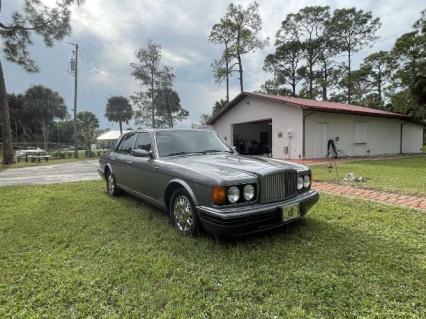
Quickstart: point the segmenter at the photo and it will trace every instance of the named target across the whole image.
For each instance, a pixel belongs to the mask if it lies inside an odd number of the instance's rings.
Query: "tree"
[[[95,144],[96,140],[97,129],[99,128],[99,122],[95,114],[87,111],[77,113],[77,122],[78,136],[79,140],[85,144],[86,150],[86,154],[90,156],[91,152],[91,144]]]
[[[225,101],[227,100],[220,99],[219,101],[216,101],[213,107],[212,114],[213,116],[217,114],[220,110],[226,106],[229,102]]]
[[[343,66],[347,74],[347,102],[351,104],[351,94],[352,80],[351,76],[352,68],[352,56],[361,49],[370,44],[377,39],[376,32],[381,25],[379,18],[374,18],[371,12],[365,12],[362,10],[356,10],[356,8],[350,8],[348,9],[336,9],[330,22],[330,34],[332,35],[332,39],[338,46],[340,51],[345,53],[347,61]]]
[[[305,72],[305,68],[300,67],[303,52],[303,48],[301,43],[297,41],[282,42],[277,40],[275,53],[270,54],[265,58],[264,67],[265,71],[273,72],[274,76],[274,80],[268,83],[269,89],[273,83],[273,85],[275,90],[279,89],[282,85],[291,85],[291,96],[296,96],[296,85],[303,79]],[[267,89],[266,85],[264,89]]]
[[[414,31],[406,33],[397,39],[394,47],[391,52],[393,64],[392,65],[392,89],[394,93],[391,98],[392,109],[395,111],[403,112],[419,119],[425,119],[426,115],[426,104],[424,99],[424,95],[426,67],[426,11],[422,11],[421,17],[414,25]]]
[[[124,133],[123,132],[122,127],[122,122],[128,123],[133,117],[133,111],[128,99],[122,96],[114,96],[108,99],[106,108],[105,117],[107,117],[108,121],[113,122],[119,122],[120,134]]]
[[[198,129],[205,128],[207,126],[207,122],[211,119],[212,116],[210,114],[204,113],[205,114],[201,114],[199,122],[192,123],[191,126],[194,129]]]
[[[0,36],[2,40],[3,55],[6,60],[23,66],[26,71],[33,72],[39,71],[35,61],[31,59],[28,47],[32,42],[32,36],[34,33],[40,35],[43,39],[44,43],[49,47],[53,46],[54,42],[60,40],[69,35],[71,30],[70,21],[71,12],[69,7],[74,3],[81,4],[84,0],[59,0],[54,8],[44,5],[41,1],[31,0],[26,0],[21,11],[13,13],[11,17],[11,22],[5,23],[0,21]],[[1,61],[0,64],[0,115],[3,144],[3,164],[13,164],[12,134],[11,130],[9,108],[5,82]],[[1,9],[1,0],[0,1],[0,11]]]
[[[160,121],[161,121],[158,126],[161,127],[168,127],[173,128],[176,122],[187,118],[189,114],[188,110],[183,109],[180,103],[180,99],[178,93],[170,87],[163,87],[157,91],[155,100],[155,104],[157,108],[157,114]]]
[[[61,119],[65,117],[66,113],[66,107],[63,99],[58,93],[40,85],[32,86],[25,92],[24,99],[24,103],[28,109],[31,109],[35,120],[39,123],[41,129],[44,146],[44,149],[47,150],[48,146],[49,131],[54,119],[58,118]]]
[[[155,107],[154,103],[156,86],[161,75],[161,46],[155,43],[151,40],[149,40],[146,46],[138,51],[136,53],[137,62],[131,64],[132,69],[133,67],[132,75],[141,82],[141,86],[146,90],[141,92],[137,92],[133,98],[139,105],[142,112],[137,113],[140,118],[142,123],[148,123],[147,114],[150,111],[151,119],[151,127],[155,129]]]
[[[324,38],[324,34],[330,17],[329,7],[313,6],[302,8],[298,13],[289,14],[283,22],[281,27],[277,33],[277,45],[289,43],[300,45],[302,46],[304,55],[307,65],[308,94],[310,99],[314,98],[313,85],[315,77],[315,73],[314,69],[317,62],[328,43]]]
[[[49,140],[56,143],[61,144],[73,144],[74,128],[74,122],[70,114],[67,112],[64,118],[60,120],[54,121],[54,122],[51,127],[50,132],[50,136]]]
[[[240,87],[240,91],[243,93],[244,89],[242,56],[249,53],[262,48],[267,44],[267,40],[263,41],[256,36],[262,27],[262,21],[258,11],[258,3],[254,2],[245,9],[240,5],[234,5],[232,2],[228,7],[227,12],[223,18],[223,22],[226,30],[232,34],[232,45],[230,51],[231,56],[236,59],[238,68]]]
[[[133,69],[132,74],[136,79],[140,81],[143,91],[137,92],[131,99],[139,106],[139,110],[136,112],[135,117],[138,123],[149,125],[150,122],[152,128],[156,128],[156,114],[159,112],[156,110],[155,99],[156,93],[164,86],[164,82],[170,81],[171,82],[174,76],[170,67],[161,65],[161,46],[149,40],[146,46],[140,49],[136,54],[137,62],[130,64]]]
[[[220,59],[216,60],[212,63],[212,67],[216,83],[222,83],[225,79],[226,85],[226,101],[229,102],[229,79],[231,75],[234,70],[235,63],[231,65],[232,62],[231,45],[233,37],[231,30],[231,28],[227,25],[227,21],[222,18],[220,22],[214,25],[209,36],[209,41],[215,44],[222,45],[224,46],[224,50]]]
[[[378,51],[380,52],[373,53],[366,57],[360,67],[360,71],[364,76],[364,81],[370,85],[369,88],[372,92],[375,98],[375,101],[372,106],[379,108],[383,108],[384,104],[384,92],[390,80],[391,72],[390,66],[391,60],[389,53],[384,51]]]

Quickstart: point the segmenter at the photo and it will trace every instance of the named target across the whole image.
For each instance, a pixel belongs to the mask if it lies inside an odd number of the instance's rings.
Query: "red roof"
[[[209,120],[207,124],[213,124],[221,117],[246,96],[250,96],[277,102],[282,102],[286,104],[303,108],[308,110],[335,113],[340,113],[370,116],[405,119],[405,120],[410,119],[410,116],[404,114],[396,113],[365,107],[354,105],[335,102],[323,101],[283,96],[268,95],[246,92],[242,92],[232,100],[211,119]]]

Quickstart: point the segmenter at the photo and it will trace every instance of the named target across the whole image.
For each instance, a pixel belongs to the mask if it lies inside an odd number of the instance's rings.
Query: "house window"
[[[354,122],[354,143],[357,144],[363,144],[367,143],[367,123],[363,122]]]

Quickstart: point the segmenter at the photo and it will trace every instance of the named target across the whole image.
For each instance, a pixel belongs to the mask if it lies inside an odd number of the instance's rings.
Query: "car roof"
[[[156,129],[148,128],[146,129],[140,129],[129,131],[132,132],[156,132],[173,131],[177,131],[175,132],[184,131],[205,131],[214,133],[214,131],[205,129],[201,129],[183,128],[160,128]],[[130,132],[125,132],[128,133]]]

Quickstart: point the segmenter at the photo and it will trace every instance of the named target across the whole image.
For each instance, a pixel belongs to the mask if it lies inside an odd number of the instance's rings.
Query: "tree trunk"
[[[240,49],[240,30],[238,30],[237,41],[237,59],[239,67],[239,73],[240,87],[240,91],[242,92],[244,91],[243,80],[243,71],[241,58]]]
[[[229,67],[229,55],[228,46],[226,42],[225,47],[225,54],[226,72],[226,100],[228,104],[229,102],[229,76],[230,72]]]
[[[242,92],[244,91],[243,82],[243,71],[241,62],[241,58],[240,54],[238,54],[237,59],[238,59],[239,69],[240,85],[240,91]]]
[[[43,143],[43,147],[46,152],[48,149],[47,141],[48,137],[48,130],[46,122],[43,118],[41,123],[42,127]]]
[[[295,97],[296,95],[296,83],[293,81],[291,85],[292,87],[292,96]]]
[[[347,97],[347,101],[349,105],[351,102],[351,88],[352,84],[351,75],[351,50],[348,50],[348,80]]]
[[[309,61],[309,98],[312,99],[313,99],[313,66],[312,59],[310,56]]]
[[[123,133],[122,126],[122,122],[120,119],[119,121],[120,135]]]
[[[151,71],[151,103],[152,111],[151,109],[152,115],[152,128],[155,128],[155,115],[154,98],[154,73],[155,72]]]
[[[14,163],[13,149],[12,142],[12,134],[10,122],[9,105],[8,106],[7,93],[4,78],[2,66],[0,60],[0,116],[2,133],[3,145],[3,158],[2,163],[8,165]]]
[[[325,62],[323,66],[324,70],[323,80],[322,91],[322,97],[323,101],[326,101],[327,99],[327,88],[328,82],[327,84],[328,78],[328,71],[326,63]]]

